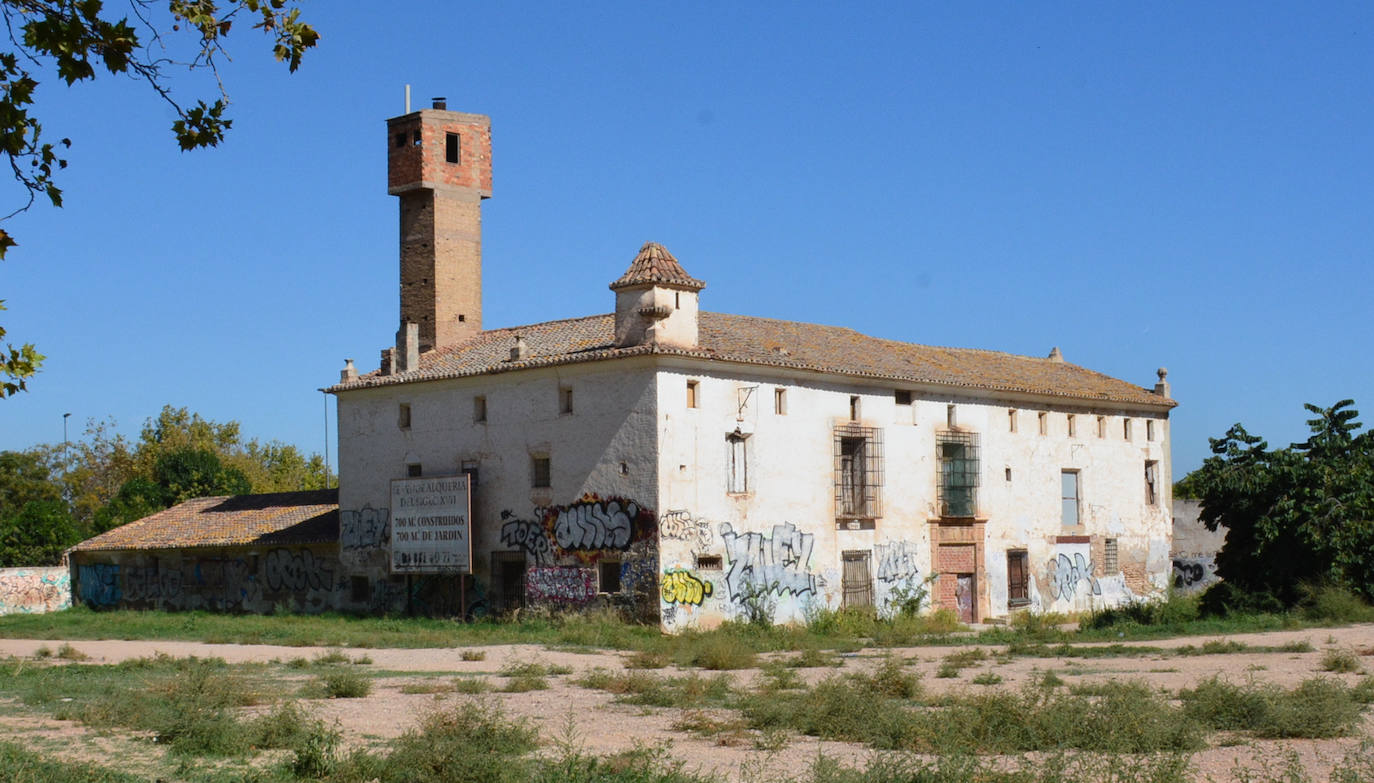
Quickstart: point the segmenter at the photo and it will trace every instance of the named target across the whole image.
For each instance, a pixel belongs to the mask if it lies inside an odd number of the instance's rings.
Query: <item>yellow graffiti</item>
[[[663,601],[667,603],[675,603],[695,605],[700,605],[705,597],[709,597],[713,591],[713,583],[701,579],[686,571],[680,570],[671,570],[665,572],[662,580],[661,591]]]

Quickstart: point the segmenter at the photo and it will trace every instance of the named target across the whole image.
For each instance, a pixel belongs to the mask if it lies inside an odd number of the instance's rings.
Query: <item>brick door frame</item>
[[[975,596],[973,604],[974,623],[990,615],[989,595],[985,564],[985,533],[986,519],[956,519],[938,518],[930,520],[931,561],[934,572],[938,574],[950,573],[950,579],[938,578],[932,598],[933,606],[959,611],[955,599],[956,580],[952,576],[956,573],[973,573]],[[971,570],[966,570],[967,553],[957,550],[964,547],[972,547]]]

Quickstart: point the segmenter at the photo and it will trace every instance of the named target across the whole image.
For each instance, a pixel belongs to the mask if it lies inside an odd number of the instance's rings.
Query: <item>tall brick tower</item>
[[[408,323],[417,324],[419,353],[464,341],[481,330],[481,201],[492,196],[490,117],[447,110],[445,99],[435,98],[432,107],[388,119],[388,192],[400,198],[400,316],[402,336]]]

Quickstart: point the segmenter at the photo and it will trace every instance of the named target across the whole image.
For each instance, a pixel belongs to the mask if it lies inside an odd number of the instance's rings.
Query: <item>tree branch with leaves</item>
[[[232,30],[245,25],[270,37],[274,57],[296,72],[306,51],[318,44],[319,34],[300,18],[299,10],[284,0],[166,0],[165,12],[160,0],[125,0],[123,13],[109,11],[101,0],[0,0],[0,16],[11,47],[0,54],[0,148],[22,193],[19,202],[0,222],[28,209],[41,197],[60,208],[63,196],[54,176],[68,165],[60,152],[73,144],[68,137],[51,140],[35,112],[39,76],[51,72],[68,85],[96,78],[101,73],[127,75],[156,92],[177,114],[170,130],[182,151],[217,146],[233,123],[227,115],[230,100],[220,75],[220,61],[227,59],[226,40]],[[25,381],[39,369],[43,358],[31,344],[16,346],[0,342],[0,399],[26,389]],[[210,73],[214,78],[217,95],[185,102],[172,91],[167,75],[171,67]],[[0,227],[0,259],[17,243],[7,231]],[[168,54],[176,39],[187,47],[187,57],[179,60]]]

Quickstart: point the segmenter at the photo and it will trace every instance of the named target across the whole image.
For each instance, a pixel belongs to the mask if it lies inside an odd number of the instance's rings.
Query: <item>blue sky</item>
[[[271,59],[264,39],[240,29],[229,39],[234,61],[223,70],[236,122],[220,149],[181,154],[168,132],[173,115],[139,84],[110,78],[68,89],[50,76],[38,89],[46,132],[72,138],[63,210],[40,205],[5,224],[21,243],[0,265],[1,325],[50,357],[28,393],[0,402],[0,449],[60,440],[66,411],[74,438],[88,418],[112,418],[129,435],[166,403],[243,424],[247,435],[323,450],[326,405],[317,389],[336,380],[345,356],[372,370],[398,321],[395,202],[385,191],[385,118],[402,112],[403,85],[412,84],[417,107],[442,94],[452,108],[493,117],[495,196],[484,205],[484,323],[491,328],[611,310],[610,283],[647,239],[664,243],[693,275],[706,280],[705,309],[850,326],[884,338],[1042,355],[1058,344],[1068,360],[1148,387],[1163,364],[1180,405],[1172,416],[1176,476],[1200,464],[1212,438],[1239,420],[1277,445],[1304,438],[1302,402],[1374,404],[1369,297],[1374,287],[1374,9],[1366,4],[961,4],[676,3],[491,4],[305,3],[304,14],[324,36],[295,76]],[[188,99],[210,85],[181,77]]]

